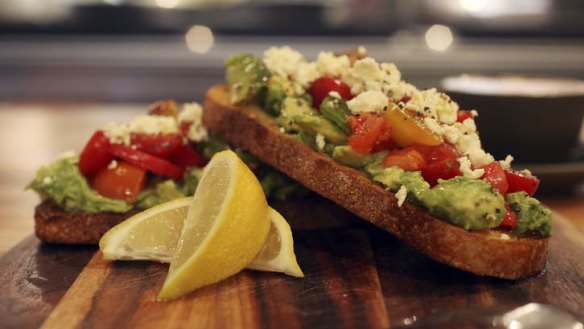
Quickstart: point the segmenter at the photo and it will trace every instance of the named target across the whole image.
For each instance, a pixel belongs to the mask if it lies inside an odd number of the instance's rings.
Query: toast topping
[[[360,170],[376,181],[394,192],[401,191],[399,196],[424,207],[431,213],[455,225],[471,230],[497,228],[518,234],[534,233],[548,236],[551,216],[548,210],[531,198],[539,183],[537,178],[526,172],[518,172],[511,169],[511,157],[499,162],[483,149],[474,120],[478,112],[462,110],[449,96],[434,89],[420,90],[403,80],[400,72],[393,63],[379,63],[362,51],[358,57],[352,58],[344,54],[320,53],[315,61],[306,60],[300,53],[288,47],[267,49],[262,59],[250,54],[240,54],[227,61],[227,79],[229,83],[232,104],[256,104],[271,116],[283,132],[342,163]],[[525,206],[532,204],[540,215],[518,215],[519,206],[509,207],[515,192],[525,193],[531,199],[519,201]],[[239,85],[254,85],[244,95]],[[232,72],[240,72],[235,84],[231,80]],[[532,223],[526,231],[521,221]]]

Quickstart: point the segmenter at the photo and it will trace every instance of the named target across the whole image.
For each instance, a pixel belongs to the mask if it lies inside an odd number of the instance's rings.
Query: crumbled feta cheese
[[[326,144],[325,142],[325,138],[324,136],[320,134],[316,134],[315,140],[317,147],[319,150],[323,150]]]
[[[272,47],[266,50],[263,55],[263,60],[267,67],[272,73],[287,77],[294,75],[299,66],[300,63],[304,62],[303,56],[299,51],[294,50],[287,46],[282,47]]]
[[[350,68],[351,64],[348,56],[344,55],[337,56],[330,52],[322,52],[318,54],[316,62],[316,67],[321,76],[331,76],[338,77],[344,75]]]
[[[407,104],[408,108],[416,111],[425,117],[429,117],[437,120],[441,123],[452,124],[456,122],[457,116],[457,112],[459,108],[458,104],[450,99],[450,97],[443,93],[437,91],[435,88],[425,90],[413,93],[411,99]]]
[[[513,156],[509,155],[507,155],[505,159],[500,161],[499,162],[502,168],[502,169],[506,170],[510,170],[511,168],[511,164],[514,159]]]
[[[342,77],[342,81],[346,83],[351,89],[352,95],[357,95],[363,92],[373,90],[381,91],[381,82],[384,77],[384,75],[380,67],[376,61],[369,57],[367,57],[356,61],[353,65]]]
[[[328,96],[335,97],[333,98],[341,99],[341,95],[336,91],[330,91],[328,94]]]
[[[302,62],[299,63],[296,71],[292,75],[292,77],[302,89],[297,92],[297,94],[301,94],[304,92],[304,88],[306,88],[315,80],[320,76],[316,63],[312,62]]]
[[[43,178],[42,183],[43,185],[47,185],[51,184],[53,179],[52,178],[51,176],[47,176]]]
[[[115,160],[113,160],[108,164],[107,169],[111,170],[115,169],[118,165],[118,162]]]
[[[405,201],[407,197],[407,193],[408,193],[407,189],[403,184],[395,194],[396,199],[397,197],[397,201],[398,207],[401,207]]]
[[[178,119],[179,123],[187,122],[190,123],[189,129],[187,133],[187,138],[192,141],[198,142],[200,141],[204,141],[208,139],[208,133],[206,129],[202,123],[202,116],[203,110],[201,106],[195,102],[190,103],[185,103],[182,110],[179,114]]]
[[[347,103],[348,107],[353,114],[365,113],[366,112],[381,113],[386,110],[388,102],[387,98],[382,92],[378,91],[367,91],[358,95],[349,101]]]
[[[477,179],[483,176],[485,171],[481,168],[482,169],[472,169],[470,160],[466,157],[461,157],[457,159],[457,160],[460,165],[460,170],[462,173],[464,177],[472,178],[473,179]]]
[[[65,159],[73,157],[77,155],[77,153],[75,151],[71,150],[61,153],[58,157],[58,159]]]
[[[500,237],[503,240],[510,240],[511,237],[508,234],[502,233],[501,232]]]
[[[281,133],[286,133],[286,129],[284,127],[280,127],[279,130]]]
[[[107,124],[104,131],[112,143],[122,143],[128,145],[130,144],[130,137],[131,133],[157,134],[176,133],[179,131],[177,122],[174,117],[166,116],[157,116],[144,114],[136,117],[128,123],[120,126],[114,123]]]

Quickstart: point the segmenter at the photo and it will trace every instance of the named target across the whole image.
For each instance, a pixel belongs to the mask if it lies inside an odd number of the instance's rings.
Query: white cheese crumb
[[[296,91],[298,94],[302,94],[307,87],[315,80],[320,77],[319,70],[318,72],[316,63],[312,62],[300,62],[296,70],[292,75],[293,79],[296,81],[298,86],[303,87]]]
[[[405,201],[407,197],[407,193],[408,193],[407,189],[403,184],[395,194],[396,199],[397,197],[397,201],[398,207],[401,207]]]
[[[416,111],[425,117],[429,117],[435,119],[441,123],[452,124],[456,122],[459,107],[457,103],[451,100],[449,96],[436,90],[434,87],[423,91],[414,92],[411,99],[407,104],[408,108]]]
[[[144,114],[136,117],[128,123],[120,126],[114,123],[107,124],[104,131],[112,143],[121,143],[126,145],[130,145],[130,139],[131,133],[158,134],[176,133],[179,131],[177,122],[174,117],[166,116],[157,116]]]
[[[118,162],[115,160],[113,160],[108,164],[107,169],[111,170],[115,169],[118,165]]]
[[[71,150],[61,153],[58,157],[58,159],[65,159],[73,157],[77,155],[77,153],[75,151]]]
[[[325,141],[325,137],[321,134],[316,134],[315,140],[317,147],[319,150],[323,150],[326,144]]]
[[[185,103],[181,112],[180,112],[178,117],[179,123],[185,122],[190,123],[189,129],[187,133],[187,138],[192,141],[198,142],[208,140],[208,134],[207,129],[203,126],[202,121],[202,116],[203,110],[200,104],[193,102],[191,103]]]
[[[500,161],[499,162],[502,168],[502,169],[506,170],[510,170],[511,168],[511,164],[514,159],[513,156],[509,155],[507,155],[505,159]]]
[[[367,91],[360,94],[347,102],[348,107],[354,115],[367,112],[380,113],[384,112],[386,110],[388,103],[388,99],[382,92],[378,91]]]
[[[279,130],[281,133],[286,133],[286,129],[284,127],[280,127]]]
[[[339,77],[345,74],[350,68],[350,62],[349,57],[345,55],[337,56],[330,52],[320,52],[317,57],[316,63],[316,67],[321,76],[328,76]]]
[[[363,92],[374,90],[381,91],[381,82],[384,77],[382,70],[376,61],[373,58],[367,57],[356,61],[350,69],[343,75],[342,80],[344,82],[350,87],[353,95],[357,95]]]
[[[457,159],[457,160],[460,165],[460,170],[463,174],[464,177],[468,177],[473,179],[477,179],[483,176],[485,171],[483,170],[485,169],[472,169],[471,166],[470,160],[466,157],[461,157]]]
[[[286,77],[290,75],[294,75],[300,63],[304,61],[303,55],[299,52],[290,48],[289,46],[285,46],[281,47],[272,47],[266,50],[263,55],[263,60],[269,70],[273,73]]]
[[[508,234],[502,233],[501,232],[500,237],[503,240],[510,240],[511,238]]]
[[[341,95],[336,91],[330,91],[328,94],[328,96],[335,97],[333,98],[341,99]]]
[[[43,185],[47,185],[51,184],[52,180],[53,180],[51,176],[47,176],[43,178],[42,183]]]

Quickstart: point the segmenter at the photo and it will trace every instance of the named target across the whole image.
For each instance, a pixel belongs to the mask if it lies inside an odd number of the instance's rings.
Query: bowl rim
[[[441,89],[448,94],[452,93],[485,97],[530,98],[540,99],[545,98],[579,98],[584,97],[584,80],[574,78],[557,76],[517,74],[467,74],[451,75],[441,78],[439,84]],[[535,81],[539,82],[546,81],[552,81],[564,84],[574,84],[574,87],[553,92],[549,90],[534,92],[518,91],[500,92],[500,89],[496,91],[488,88],[481,91],[478,87],[470,88],[464,88],[462,82],[469,83],[472,79],[487,81],[487,83],[496,83],[496,80],[507,80],[516,82],[518,80]]]

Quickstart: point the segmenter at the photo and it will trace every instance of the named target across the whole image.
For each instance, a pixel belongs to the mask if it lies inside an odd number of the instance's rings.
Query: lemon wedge
[[[169,263],[174,255],[188,208],[192,202],[192,197],[185,197],[158,205],[136,214],[107,231],[98,242],[104,259],[113,260],[148,260]]]
[[[140,260],[157,261],[169,264],[175,251],[187,212],[192,200],[190,196],[158,205],[133,216],[109,230],[100,240],[100,249],[105,260]],[[269,207],[270,227],[268,235],[261,250],[247,267],[249,269],[284,273],[296,277],[304,277],[303,273],[298,264],[295,256],[292,232],[286,220],[273,208]]]
[[[262,248],[256,257],[246,268],[265,271],[281,272],[296,277],[305,277],[297,262],[294,251],[293,236],[289,225],[282,215],[272,208],[269,208],[270,220],[271,220],[270,231]]]
[[[174,299],[200,287],[217,282],[237,273],[247,266],[260,251],[268,234],[270,225],[267,202],[260,183],[248,167],[231,151],[222,151],[215,155],[205,168],[198,186],[187,212],[166,279],[158,297],[163,300]]]

